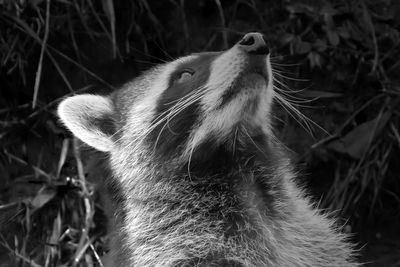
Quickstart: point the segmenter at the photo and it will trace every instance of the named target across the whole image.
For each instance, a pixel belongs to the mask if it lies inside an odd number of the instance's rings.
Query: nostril
[[[246,46],[250,46],[254,44],[255,42],[255,40],[253,36],[246,35],[239,43],[241,45]]]
[[[241,49],[246,52],[250,54],[261,55],[265,55],[269,54],[269,50],[265,36],[261,33],[253,32],[254,33],[249,33],[244,36],[239,42],[238,44]]]

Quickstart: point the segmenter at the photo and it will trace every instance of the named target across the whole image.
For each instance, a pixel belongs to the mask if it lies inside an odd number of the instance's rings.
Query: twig
[[[224,26],[226,25],[225,20],[223,9],[220,0],[215,0],[216,4],[218,8],[219,14],[221,20],[222,30],[223,28],[222,34],[224,49],[227,49],[228,47],[227,34],[225,30],[226,27]]]
[[[109,19],[111,31],[111,37],[113,57],[115,59],[117,55],[116,33],[115,26],[115,14],[113,0],[103,0],[102,2],[104,11]]]
[[[25,120],[29,120],[36,116],[41,112],[56,104],[62,99],[68,96],[75,95],[73,94],[78,94],[84,92],[88,90],[93,86],[91,85],[89,85],[84,87],[69,93],[64,95],[63,97],[58,98],[54,100],[42,107],[38,110],[29,115]]]
[[[68,140],[67,138],[63,140],[62,148],[61,150],[60,157],[57,168],[56,178],[58,179],[61,172],[62,167],[63,167],[66,160],[67,155],[69,146],[69,138]]]
[[[86,235],[87,240],[82,246],[80,250],[78,250],[76,256],[74,258],[73,267],[77,266],[77,265],[83,256],[86,251],[91,245],[93,242],[94,238],[89,239]],[[103,266],[102,263],[101,266]]]
[[[49,58],[50,59],[57,70],[62,79],[66,85],[68,87],[69,91],[73,92],[74,91],[71,85],[61,68],[55,59],[49,51],[49,50],[46,49],[46,53]]]
[[[139,1],[141,2],[144,7],[144,8],[147,12],[147,16],[149,17],[153,24],[154,24],[155,28],[154,28],[157,33],[159,40],[162,40],[162,36],[161,33],[164,29],[163,30],[163,26],[157,18],[152,11],[148,2],[146,1],[148,0],[143,0]]]
[[[70,9],[69,5],[67,8],[68,22],[68,27],[71,38],[71,42],[74,48],[75,53],[78,61],[80,63],[82,62],[81,57],[81,55],[76,40],[73,26],[72,21]]]
[[[22,255],[18,252],[12,249],[7,243],[2,235],[1,234],[1,239],[2,239],[0,243],[1,245],[16,256],[24,261],[34,267],[42,267],[41,265],[37,264],[34,260],[30,259],[23,255]]]
[[[103,31],[111,41],[112,37],[110,33],[109,33],[107,28],[104,24],[99,16],[99,14],[97,13],[91,0],[88,0],[87,2],[92,13],[99,24]]]
[[[0,18],[6,19],[9,23],[13,25],[18,29],[25,33],[32,38],[41,45],[42,45],[43,42],[38,36],[26,23],[15,17],[8,15],[10,14],[4,13],[2,18],[1,16]],[[62,52],[55,48],[49,44],[47,44],[45,48],[46,50],[50,48],[51,50],[66,60],[79,68],[87,73],[91,76],[105,85],[112,89],[116,88],[102,79],[97,75],[85,67]]]
[[[31,105],[28,103],[24,104],[22,104],[15,107],[13,108],[16,109],[23,109],[28,107]],[[0,109],[0,114],[6,113],[10,111],[11,110],[13,109],[11,108],[3,108],[5,109]]]
[[[374,55],[373,66],[371,70],[372,73],[375,73],[377,69],[379,61],[379,50],[376,35],[375,30],[371,17],[367,8],[364,2],[365,1],[361,1],[362,6],[363,10],[363,14],[365,22],[366,22],[370,29],[371,34],[374,47]]]
[[[400,149],[400,135],[393,122],[392,124],[391,122],[390,127],[393,133],[394,137],[397,141],[397,143]]]
[[[185,43],[185,52],[186,54],[188,49],[189,43],[189,34],[187,22],[186,18],[185,7],[185,0],[180,0],[180,6],[181,14],[183,22],[183,28]]]
[[[5,150],[4,149],[4,154],[8,155],[7,156],[21,164],[32,167],[33,169],[41,175],[45,176],[48,180],[51,180],[52,178],[52,176],[44,171],[38,167],[32,165],[18,157],[12,154]]]
[[[45,50],[48,38],[49,32],[50,9],[50,0],[46,0],[46,11],[45,32],[44,37],[42,43],[42,44],[39,61],[35,80],[34,91],[32,104],[32,108],[34,109],[36,105],[37,97],[41,78],[43,59]]]
[[[380,94],[375,96],[368,101],[353,113],[348,118],[336,132],[336,133],[331,136],[328,136],[328,137],[321,140],[311,146],[311,149],[314,149],[334,139],[338,138],[341,134],[343,130],[358,114],[373,102],[377,99],[383,96],[383,94]]]
[[[206,44],[202,50],[205,51],[209,50],[209,49],[213,43],[216,39],[217,38],[217,34],[215,31],[211,36]]]
[[[90,243],[89,245],[96,259],[100,266],[100,267],[104,267],[104,266],[100,258],[100,257],[94,247],[92,242],[91,242]],[[93,241],[95,239],[91,240]]]
[[[85,209],[85,224],[82,230],[82,234],[80,238],[78,246],[74,256],[74,261],[72,267],[77,266],[84,253],[92,241],[90,240],[88,235],[91,227],[94,211],[90,202],[89,197],[89,191],[86,185],[86,179],[84,174],[82,161],[80,157],[79,149],[78,145],[78,141],[75,137],[73,140],[73,150],[75,159],[77,165],[78,177],[81,183],[81,187],[83,192],[83,198]]]
[[[73,64],[90,75],[91,76],[101,82],[105,85],[112,89],[116,89],[115,87],[108,83],[97,75],[82,65],[65,54],[50,45],[48,45],[49,48],[62,57],[69,62]]]

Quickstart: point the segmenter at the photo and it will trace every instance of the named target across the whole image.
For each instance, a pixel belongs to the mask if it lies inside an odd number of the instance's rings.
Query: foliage
[[[282,97],[283,107],[277,109],[277,129],[287,145],[297,152],[299,161],[310,174],[303,181],[311,185],[315,194],[322,197],[321,206],[337,211],[340,216],[350,219],[348,224],[356,228],[385,218],[394,222],[399,219],[400,191],[398,158],[400,147],[400,95],[399,76],[400,34],[399,3],[394,0],[365,1],[357,0],[348,1],[342,0],[311,1],[213,0],[188,1],[180,0],[159,1],[141,0],[132,1],[92,0],[2,0],[0,4],[0,82],[0,170],[2,174],[0,189],[0,244],[11,256],[14,266],[46,266],[97,265],[103,249],[104,231],[103,212],[95,197],[96,190],[84,175],[93,172],[92,164],[79,154],[76,142],[58,125],[54,110],[60,99],[66,95],[90,91],[94,88],[107,92],[152,65],[192,52],[226,49],[245,33],[251,31],[264,32],[274,48],[273,61],[276,78],[276,89]],[[299,115],[296,108],[313,120]],[[0,262],[5,262],[7,258],[0,253]]]
[[[362,1],[335,1],[316,7],[297,3],[286,6],[290,14],[290,21],[281,40],[281,44],[287,44],[292,55],[302,55],[303,60],[307,61],[311,69],[319,68],[313,72],[324,80],[314,78],[319,87],[325,90],[323,94],[312,92],[312,96],[321,98],[326,97],[326,89],[337,94],[327,96],[337,100],[330,102],[330,116],[338,118],[344,115],[346,119],[339,123],[333,123],[324,117],[325,122],[321,123],[322,127],[334,133],[311,146],[312,151],[318,149],[317,155],[335,158],[338,172],[329,191],[324,200],[324,204],[352,216],[364,216],[359,210],[362,201],[367,201],[369,212],[373,212],[383,192],[394,195],[398,194],[395,188],[382,189],[385,179],[392,179],[393,185],[398,186],[396,174],[397,169],[394,165],[390,168],[391,159],[398,149],[399,140],[398,136],[399,120],[398,116],[399,98],[398,60],[400,36],[398,31],[399,21],[396,17],[395,8],[385,1],[367,3]],[[382,206],[376,210],[381,211]]]

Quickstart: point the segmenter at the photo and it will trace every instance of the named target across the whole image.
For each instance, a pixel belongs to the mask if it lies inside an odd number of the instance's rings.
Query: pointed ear
[[[113,146],[112,137],[114,127],[112,117],[113,119],[113,105],[109,98],[101,96],[85,94],[83,95],[78,95],[67,98],[61,102],[58,108],[58,115],[67,128],[77,137],[90,146],[100,151],[107,152],[111,150]]]

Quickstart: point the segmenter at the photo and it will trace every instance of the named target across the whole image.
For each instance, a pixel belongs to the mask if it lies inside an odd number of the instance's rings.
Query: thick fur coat
[[[228,51],[194,54],[153,68],[109,96],[83,95],[68,98],[59,105],[59,114],[63,122],[76,136],[89,145],[107,154],[110,170],[109,185],[115,208],[114,233],[106,266],[286,266],[356,266],[351,245],[337,227],[334,220],[324,215],[313,206],[296,183],[292,167],[283,149],[271,131],[272,104],[275,93],[273,89],[273,74],[266,45],[261,33],[250,33]]]

